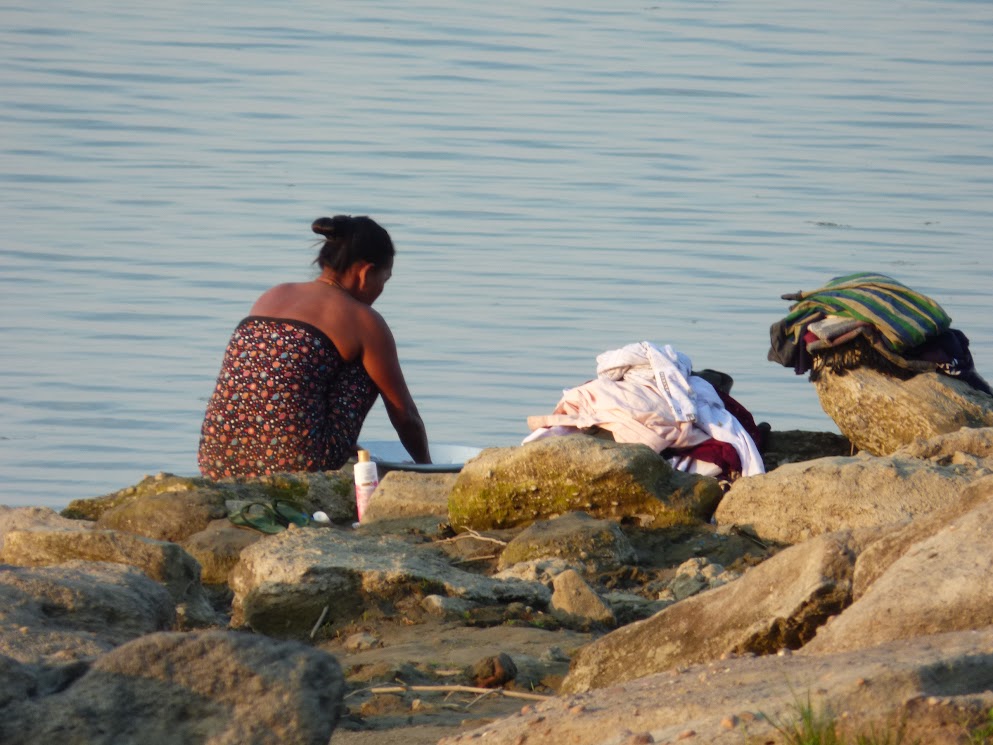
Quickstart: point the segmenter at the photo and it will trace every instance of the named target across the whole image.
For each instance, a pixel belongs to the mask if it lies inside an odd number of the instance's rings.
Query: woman
[[[316,260],[322,272],[314,281],[280,284],[263,293],[231,336],[202,427],[198,460],[201,473],[210,478],[257,475],[279,472],[333,470],[341,467],[354,453],[361,427],[377,396],[382,395],[386,411],[404,446],[416,463],[431,463],[425,428],[402,374],[393,335],[381,315],[371,308],[391,276],[395,250],[387,231],[367,216],[338,216],[315,220],[311,229],[325,239]]]

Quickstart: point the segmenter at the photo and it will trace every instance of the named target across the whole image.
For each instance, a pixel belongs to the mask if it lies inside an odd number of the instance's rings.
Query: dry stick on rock
[[[438,543],[444,543],[457,541],[469,537],[478,539],[478,540],[491,542],[502,546],[506,546],[508,542],[498,539],[482,535],[474,530],[470,529],[465,532],[456,536],[450,538],[439,540]]]
[[[329,605],[325,606],[321,614],[316,623],[312,629],[310,633],[310,638],[313,639],[316,633],[324,621],[326,617],[329,612]]]
[[[479,695],[470,702],[466,704],[465,708],[467,709],[489,696],[495,695],[499,693],[501,689],[487,689],[487,692]]]
[[[497,688],[486,688],[458,685],[440,685],[434,686],[420,685],[402,686],[372,687],[351,692],[344,697],[348,698],[366,692],[375,694],[413,692],[459,692],[486,695],[491,695],[495,693],[508,697],[542,701],[555,697],[551,696],[504,690]]]
[[[463,558],[452,562],[454,564],[458,564],[469,563],[479,561],[490,560],[494,559],[499,558],[499,554],[493,554],[489,555]]]

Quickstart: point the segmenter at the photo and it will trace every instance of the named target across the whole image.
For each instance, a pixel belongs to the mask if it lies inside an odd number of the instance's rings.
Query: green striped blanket
[[[874,325],[894,352],[900,352],[918,345],[927,339],[943,332],[951,326],[951,319],[939,305],[931,299],[882,274],[863,272],[834,278],[821,288],[810,292],[802,292],[792,298],[797,300],[783,320],[786,327],[797,341],[808,321],[816,320],[823,315],[835,315],[860,320]]]

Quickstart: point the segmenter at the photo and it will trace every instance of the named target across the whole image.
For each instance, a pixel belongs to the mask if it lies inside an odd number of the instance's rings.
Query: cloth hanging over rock
[[[597,356],[597,377],[575,388],[566,389],[552,414],[528,417],[528,425],[532,432],[523,442],[528,442],[542,437],[598,429],[609,432],[615,441],[641,443],[660,453],[667,451],[688,451],[712,440],[730,445],[737,456],[742,476],[764,473],[764,463],[754,439],[727,409],[721,396],[707,380],[692,373],[690,358],[667,345],[663,347],[644,341],[605,352]],[[700,473],[698,460],[673,456],[669,461],[680,470]]]
[[[833,369],[843,369],[868,364],[895,376],[910,377],[921,372],[936,372],[959,378],[978,390],[990,393],[990,387],[975,370],[967,337],[961,331],[951,328],[951,319],[937,302],[890,277],[878,273],[862,272],[834,278],[817,290],[785,294],[782,299],[796,300],[785,317],[770,326],[770,346],[767,359],[793,369],[799,375],[810,370],[813,381],[825,365]]]
[[[890,348],[897,353],[915,346],[951,327],[951,319],[934,300],[885,275],[867,272],[861,272],[834,278],[823,287],[813,291],[784,295],[782,299],[797,300],[784,320],[788,328],[796,334],[798,329],[827,316],[838,316],[863,322],[874,326]]]

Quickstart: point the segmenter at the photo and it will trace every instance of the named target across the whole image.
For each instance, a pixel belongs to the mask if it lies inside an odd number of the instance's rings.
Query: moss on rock
[[[74,500],[60,513],[62,517],[73,519],[98,520],[105,512],[143,497],[152,496],[168,493],[178,493],[189,492],[208,487],[213,482],[199,477],[183,477],[161,472],[154,476],[146,476],[138,483],[100,497],[88,498]]]
[[[455,529],[501,529],[525,525],[569,512],[580,511],[595,517],[617,520],[632,519],[643,525],[659,527],[696,522],[709,518],[721,497],[721,489],[716,479],[679,473],[647,446],[617,443],[583,435],[544,438],[519,447],[487,449],[464,466],[449,498],[449,519]]]

